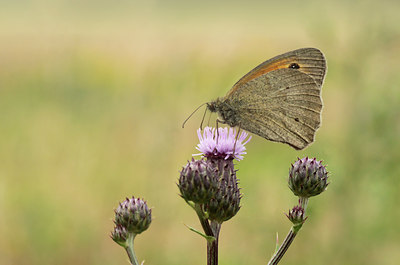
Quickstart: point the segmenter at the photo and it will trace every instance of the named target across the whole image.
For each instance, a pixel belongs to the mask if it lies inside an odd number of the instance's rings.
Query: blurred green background
[[[276,55],[302,47],[317,47],[325,53],[328,61],[328,73],[322,90],[324,103],[322,126],[316,135],[316,142],[304,151],[295,151],[286,145],[268,142],[256,136],[247,146],[248,154],[238,165],[243,196],[242,207],[237,216],[222,226],[220,248],[220,264],[266,264],[274,249],[276,232],[283,239],[291,226],[284,213],[297,202],[288,189],[286,179],[290,163],[306,155],[323,159],[331,173],[329,190],[309,202],[309,218],[281,264],[398,264],[400,257],[399,205],[400,201],[400,36],[400,1],[246,1],[26,1],[0,1],[0,264],[128,264],[125,252],[108,237],[112,227],[113,209],[127,196],[144,197],[153,209],[154,220],[149,230],[137,237],[135,247],[139,258],[149,264],[205,264],[205,241],[186,229],[185,224],[201,229],[194,213],[178,195],[176,183],[181,168],[196,150],[197,131],[203,111],[198,112],[182,130],[182,121],[200,104],[224,95],[239,78],[261,62]]]

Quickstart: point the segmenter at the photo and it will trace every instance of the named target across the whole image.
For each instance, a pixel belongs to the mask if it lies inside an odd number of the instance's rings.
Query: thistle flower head
[[[119,204],[118,208],[115,211],[115,223],[117,227],[120,226],[126,229],[130,233],[139,234],[144,231],[149,227],[152,220],[151,215],[151,209],[149,209],[146,202],[140,198],[136,198],[132,197],[132,199],[126,198],[126,200]]]
[[[188,162],[186,166],[185,165],[180,173],[180,176],[178,186],[181,193],[181,197],[187,201],[191,201],[195,203],[205,203],[209,201],[215,194],[218,186],[218,180],[217,169],[211,167],[210,164],[203,160],[194,160],[192,157],[192,161]]]
[[[236,175],[236,170],[234,170],[233,160],[216,160],[212,159],[206,161],[209,162],[216,168],[219,175],[219,179],[218,188],[216,192],[214,197],[208,203],[204,205],[204,210],[208,213],[209,219],[216,222],[221,223],[230,219],[237,214],[240,209],[240,201],[242,197],[238,183]]]
[[[208,158],[221,158],[226,160],[231,159],[243,160],[243,156],[246,152],[245,144],[249,142],[251,138],[251,136],[246,140],[248,134],[243,130],[238,137],[236,130],[232,128],[218,128],[218,132],[215,128],[207,127],[203,129],[203,135],[200,129],[197,131],[200,143],[197,145],[196,149],[200,151],[202,155]]]
[[[317,161],[316,158],[311,159],[307,157],[297,160],[291,167],[289,171],[289,177],[288,181],[289,187],[296,196],[307,198],[317,195],[325,191],[329,183],[327,182],[328,174],[324,165],[322,165],[322,161]]]

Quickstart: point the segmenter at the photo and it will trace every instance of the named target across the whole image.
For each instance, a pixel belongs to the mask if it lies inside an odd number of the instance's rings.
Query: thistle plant
[[[128,255],[131,265],[137,265],[139,264],[134,251],[134,240],[137,235],[143,232],[148,229],[152,220],[151,215],[151,209],[149,209],[146,202],[140,198],[136,198],[132,197],[130,200],[128,197],[125,201],[121,202],[115,211],[115,217],[114,221],[115,225],[114,229],[111,233],[111,237],[114,241],[125,249]]]
[[[186,166],[181,171],[178,185],[182,198],[187,202],[202,204],[207,202],[214,197],[217,191],[218,187],[218,182],[216,169],[210,167],[208,163],[203,159],[199,160],[195,160],[192,157],[192,161],[188,162]]]
[[[197,130],[199,142],[196,148],[199,152],[200,159],[193,158],[181,169],[177,185],[181,196],[188,205],[196,212],[202,228],[202,232],[190,227],[189,229],[205,238],[207,243],[207,265],[218,265],[218,245],[220,232],[222,224],[235,216],[241,208],[240,203],[242,196],[238,183],[237,170],[233,160],[240,161],[246,153],[246,145],[251,139],[246,132],[237,133],[235,129],[229,128],[214,128],[206,127],[203,131]],[[309,198],[316,196],[325,191],[328,185],[328,174],[324,165],[315,158],[311,159],[306,157],[293,162],[289,170],[288,187],[298,199],[298,204],[293,207],[286,215],[292,225],[288,234],[271,258],[268,265],[276,265],[281,260],[307,219],[306,212]],[[132,197],[120,203],[115,212],[115,226],[111,236],[114,241],[125,249],[132,265],[139,265],[133,247],[134,238],[148,228],[152,220],[151,211],[144,200]]]
[[[286,252],[289,247],[307,219],[305,215],[309,198],[318,195],[324,191],[325,191],[329,183],[327,182],[328,174],[324,165],[322,165],[322,161],[319,161],[315,158],[311,159],[305,156],[305,158],[297,160],[291,167],[289,171],[288,184],[289,187],[296,197],[298,195],[298,205],[294,206],[286,215],[293,225],[288,234],[267,265],[274,265],[278,263]]]
[[[202,135],[200,128],[198,131],[199,143],[196,149],[201,152],[202,158],[198,160],[193,159],[182,168],[178,183],[181,197],[194,209],[198,217],[204,233],[199,232],[193,228],[189,228],[207,239],[207,265],[214,265],[218,264],[218,243],[219,235],[222,223],[229,220],[236,215],[240,208],[240,200],[242,195],[238,186],[238,181],[233,161],[235,159],[240,161],[246,153],[245,144],[251,139],[245,131],[237,136],[236,130],[231,128],[218,128],[218,130],[209,127],[205,127]]]

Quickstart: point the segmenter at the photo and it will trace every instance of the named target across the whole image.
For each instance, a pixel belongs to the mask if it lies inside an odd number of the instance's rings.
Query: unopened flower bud
[[[181,195],[186,201],[190,201],[201,204],[206,203],[215,195],[218,186],[218,182],[216,173],[216,169],[210,167],[207,162],[202,159],[200,160],[196,160],[192,159],[181,171],[178,185]]]
[[[294,206],[293,209],[289,210],[289,213],[287,214],[286,215],[291,222],[295,225],[303,224],[307,218],[307,217],[303,216],[305,215],[305,213],[304,209],[300,206]]]
[[[328,176],[326,169],[322,164],[322,161],[317,161],[316,158],[312,159],[306,157],[302,159],[298,159],[292,166],[289,171],[289,177],[288,181],[289,187],[296,196],[307,198],[318,195],[326,189],[329,183],[327,182]]]
[[[115,230],[111,232],[111,238],[117,243],[123,247],[126,247],[126,242],[129,235],[128,231],[124,227],[120,225],[116,225],[114,229]]]
[[[218,168],[220,178],[217,192],[210,202],[204,206],[205,210],[208,214],[210,220],[215,221],[221,223],[230,219],[237,214],[240,209],[240,200],[242,196],[239,189],[237,180],[236,176],[236,172],[233,167],[233,160],[227,160],[219,159],[211,162],[215,163],[215,168]]]
[[[151,209],[149,209],[146,202],[140,198],[136,198],[132,197],[131,199],[127,198],[126,200],[119,204],[118,208],[115,211],[115,222],[116,226],[120,226],[124,227],[127,231],[135,234],[139,234],[144,231],[149,227],[152,220],[151,215]]]

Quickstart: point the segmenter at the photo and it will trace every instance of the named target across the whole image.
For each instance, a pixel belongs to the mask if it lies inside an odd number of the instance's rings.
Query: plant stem
[[[268,264],[269,265],[274,265],[278,264],[290,246],[297,234],[301,228],[304,222],[302,223],[293,225],[290,230],[288,234],[277,251],[276,251],[271,259]],[[299,198],[299,206],[301,206],[304,210],[304,217],[305,215],[308,202],[308,198],[300,197]]]
[[[207,236],[214,236],[214,234],[207,219],[205,218],[202,210],[200,205],[198,204],[197,203],[194,207],[195,210],[198,216],[200,222],[204,231]]]
[[[213,232],[215,239],[215,240],[211,242],[209,240],[207,243],[207,265],[217,265],[218,263],[218,244],[219,234],[221,226],[222,225],[214,221],[212,221],[211,224],[211,228]]]
[[[207,265],[217,265],[218,263],[218,239],[217,239],[211,242],[209,241],[207,241]]]
[[[134,265],[139,265],[139,264],[136,257],[134,250],[134,239],[136,235],[131,233],[127,240],[127,245],[125,249],[127,253],[131,264]]]
[[[278,263],[284,255],[294,239],[297,234],[296,232],[295,234],[293,227],[292,227],[285,239],[282,243],[278,250],[273,256],[269,262],[268,265],[274,265],[278,264]]]
[[[303,197],[299,197],[299,202],[300,206],[304,209],[304,214],[305,214],[308,203],[309,198]]]
[[[217,265],[218,263],[218,241],[221,224],[218,223],[213,221],[211,222],[211,226],[208,219],[204,217],[204,214],[200,205],[197,203],[194,207],[205,234],[208,236],[212,236],[216,239],[212,241],[207,240],[207,265]]]

